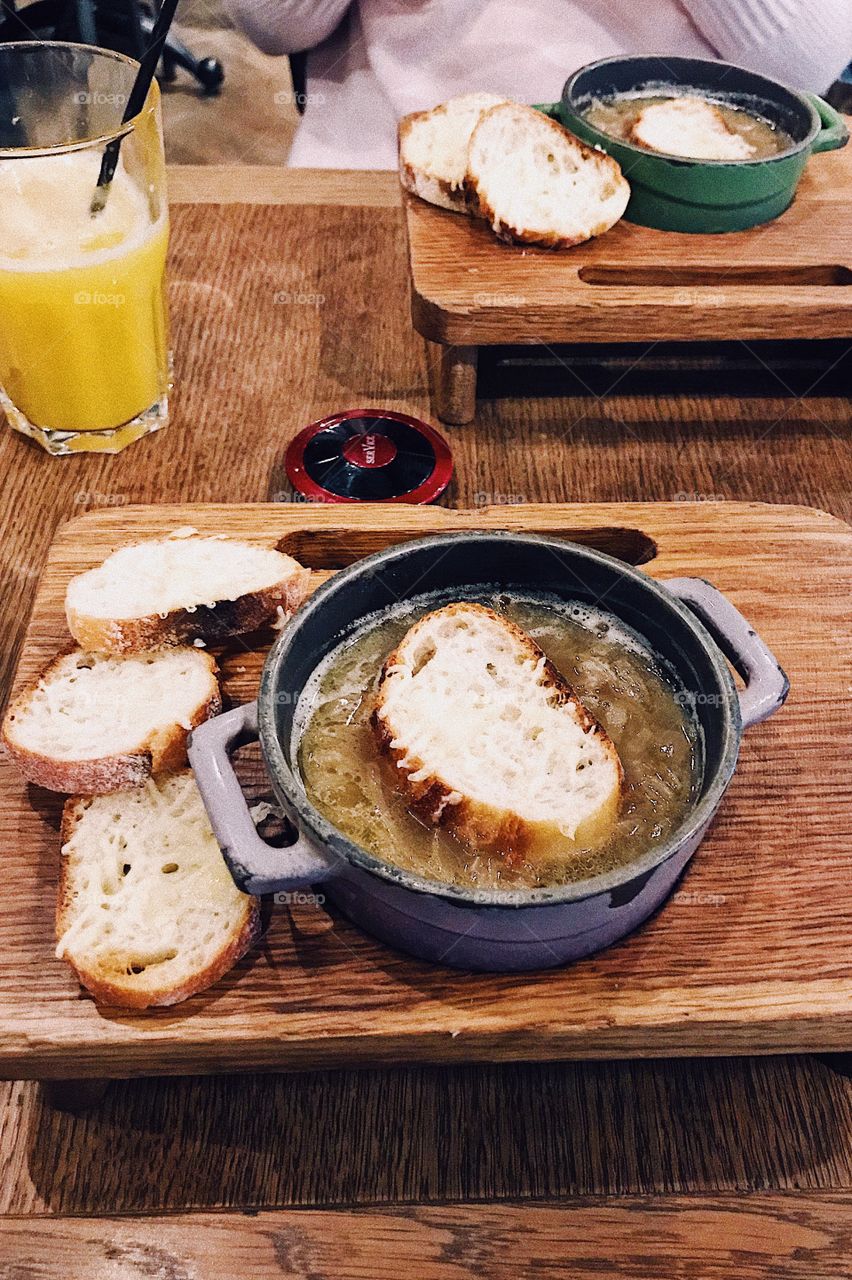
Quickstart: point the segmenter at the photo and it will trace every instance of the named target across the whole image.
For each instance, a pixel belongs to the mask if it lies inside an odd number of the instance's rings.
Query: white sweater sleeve
[[[226,0],[227,11],[236,26],[247,34],[260,49],[269,54],[287,54],[311,48],[326,39],[336,28],[349,6],[351,0]]]
[[[830,85],[852,58],[852,3],[848,0],[681,0],[694,23],[724,60],[743,65],[798,88],[822,92]]]

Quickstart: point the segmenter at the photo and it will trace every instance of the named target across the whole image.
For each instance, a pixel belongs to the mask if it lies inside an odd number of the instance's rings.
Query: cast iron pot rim
[[[616,55],[588,63],[576,70],[564,84],[561,101],[576,110],[574,102],[574,85],[580,76],[613,64],[625,64],[657,57],[664,65],[667,60],[687,62],[697,67],[723,67],[755,77],[776,92],[796,99],[811,115],[811,128],[806,137],[785,150],[774,155],[755,159],[732,160],[691,158],[643,148],[627,140],[615,138],[584,118],[584,123],[609,144],[615,143],[627,149],[636,157],[657,159],[671,164],[707,167],[711,168],[728,167],[739,169],[773,164],[796,155],[811,147],[823,126],[815,107],[806,96],[786,84],[741,65],[720,60],[699,58],[678,54],[645,54],[641,55]],[[675,79],[671,79],[672,86],[693,87]]]
[[[736,765],[742,728],[739,697],[726,661],[713,638],[694,613],[655,579],[611,555],[577,543],[536,534],[497,530],[448,532],[415,539],[372,554],[339,571],[314,592],[285,625],[264,663],[258,697],[258,717],[260,741],[270,778],[312,836],[343,859],[380,878],[416,892],[481,909],[502,910],[576,902],[616,890],[654,871],[701,833],[712,818],[728,786]],[[494,540],[519,542],[562,555],[567,553],[593,563],[602,563],[645,588],[661,607],[677,614],[707,652],[725,697],[719,709],[723,718],[721,758],[713,778],[703,780],[701,794],[669,839],[623,867],[570,884],[527,890],[478,890],[427,879],[387,863],[351,840],[312,805],[294,771],[288,766],[277,732],[274,709],[279,670],[303,622],[352,581],[380,566],[424,548]]]

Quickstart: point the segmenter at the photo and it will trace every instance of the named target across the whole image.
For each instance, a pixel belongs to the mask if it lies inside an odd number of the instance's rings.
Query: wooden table
[[[52,1277],[395,1277],[409,1271],[450,1280],[464,1276],[761,1277],[852,1277],[852,1082],[816,1059],[759,1059],[399,1069],[303,1075],[141,1080],[114,1084],[102,1104],[79,1117],[55,1111],[37,1084],[4,1084],[0,1131],[0,1275]],[[438,358],[409,328],[402,222],[394,177],[242,169],[175,170],[171,185],[175,211],[171,270],[176,382],[173,425],[114,458],[51,459],[8,431],[0,434],[2,687],[7,687],[46,549],[59,522],[87,508],[136,502],[288,500],[283,458],[286,442],[303,424],[341,407],[376,404],[433,418]],[[457,506],[519,501],[762,499],[806,503],[852,518],[849,403],[831,390],[838,372],[806,374],[807,395],[793,394],[791,377],[756,362],[758,374],[711,373],[702,392],[639,386],[622,372],[590,391],[579,381],[541,398],[485,397],[471,426],[449,431],[458,470],[445,500]],[[280,336],[278,360],[258,359],[257,335],[270,324]]]

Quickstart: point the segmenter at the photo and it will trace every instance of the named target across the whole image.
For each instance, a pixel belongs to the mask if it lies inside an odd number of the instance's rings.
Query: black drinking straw
[[[164,0],[151,34],[150,43],[140,63],[122,118],[122,123],[128,122],[142,110],[160,58],[177,5],[178,0]],[[106,205],[112,180],[117,166],[122,136],[108,143],[103,155],[96,188],[91,202],[90,211],[92,215],[98,214]]]

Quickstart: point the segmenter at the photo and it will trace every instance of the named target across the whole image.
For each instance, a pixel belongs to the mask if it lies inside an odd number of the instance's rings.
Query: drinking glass
[[[139,64],[113,51],[64,42],[17,42],[0,45],[0,350],[0,402],[11,425],[56,455],[93,451],[112,453],[167,423],[170,386],[165,275],[168,222],[159,92],[155,81],[140,113],[125,125],[120,121]],[[113,141],[119,144],[118,163],[102,211],[91,212],[105,148]]]

